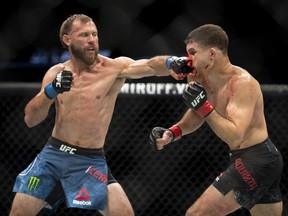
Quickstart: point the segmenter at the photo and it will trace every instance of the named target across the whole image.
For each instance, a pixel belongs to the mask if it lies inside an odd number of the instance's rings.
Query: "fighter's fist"
[[[182,134],[180,127],[175,125],[169,128],[169,129],[161,127],[156,127],[152,129],[149,139],[150,139],[150,144],[152,149],[156,151],[162,150],[164,146],[168,144],[181,138]],[[157,140],[160,139],[161,139],[161,141]]]
[[[196,82],[193,83],[188,85],[184,91],[183,96],[184,103],[190,108],[191,108],[197,112],[201,117],[205,117],[209,115],[214,109],[214,105],[207,99],[207,94],[205,90],[202,85]]]
[[[63,92],[70,91],[71,86],[73,78],[72,73],[72,72],[67,70],[63,70],[57,74],[55,79],[49,84],[45,87],[45,92],[46,96],[50,99],[54,99],[59,93],[62,94]]]
[[[187,73],[188,73],[192,72],[193,68],[191,67],[192,63],[192,60],[187,58],[188,57],[182,57],[170,56],[166,61],[166,65],[168,69],[172,69],[176,74]]]

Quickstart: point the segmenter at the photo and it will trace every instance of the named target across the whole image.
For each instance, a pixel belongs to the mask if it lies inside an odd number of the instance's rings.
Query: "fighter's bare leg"
[[[225,196],[221,193],[212,185],[210,185],[206,190],[186,212],[186,216],[223,216],[235,211],[241,207],[237,202],[234,196],[234,192],[232,191],[231,191],[225,195]]]
[[[267,204],[256,204],[250,211],[251,215],[254,216],[280,216],[282,215],[283,207],[283,203],[281,202],[277,202],[279,203]]]
[[[134,216],[134,212],[131,204],[127,196],[122,187],[119,183],[112,183],[108,185],[108,201],[107,208],[103,211],[100,212],[105,216]]]
[[[15,197],[14,198],[9,216],[33,216],[37,215],[40,211],[46,204],[46,202],[37,198],[26,194],[20,193],[16,193]]]

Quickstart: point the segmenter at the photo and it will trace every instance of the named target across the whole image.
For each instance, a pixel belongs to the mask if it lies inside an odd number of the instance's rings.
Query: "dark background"
[[[230,46],[229,50],[232,63],[244,67],[263,84],[284,84],[288,83],[285,66],[287,57],[286,53],[288,46],[288,0],[243,0],[239,1],[223,0],[168,0],[28,0],[18,1],[12,1],[6,6],[1,5],[0,42],[0,81],[22,81],[26,82],[40,81],[49,66],[63,60],[63,51],[59,43],[58,34],[61,23],[70,15],[76,13],[85,13],[94,19],[99,31],[100,48],[107,56],[116,57],[122,55],[128,56],[136,59],[149,57],[161,54],[185,55],[185,46],[183,41],[188,33],[194,28],[206,23],[212,23],[220,25],[225,29],[230,38]]]
[[[7,215],[12,201],[12,187],[16,176],[20,170],[27,166],[43,146],[43,142],[51,130],[54,115],[50,115],[48,121],[37,127],[28,129],[23,120],[23,110],[28,101],[37,93],[39,86],[28,94],[27,86],[41,80],[48,67],[62,60],[64,52],[61,48],[58,38],[58,33],[61,23],[70,15],[76,13],[84,13],[92,17],[98,27],[101,51],[112,57],[123,55],[137,59],[162,54],[186,55],[183,40],[192,29],[206,23],[220,24],[230,36],[230,46],[229,50],[232,63],[244,67],[263,84],[288,84],[286,64],[288,43],[288,0],[180,0],[176,1],[166,0],[89,0],[82,1],[70,0],[21,0],[7,2],[0,6],[0,82],[29,82],[25,87],[16,83],[14,86],[10,83],[0,89],[0,127],[1,131],[0,142],[0,166],[2,174],[0,180],[0,197],[2,206],[0,214]],[[206,127],[191,136],[181,138],[182,148],[171,145],[168,150],[159,154],[152,152],[147,142],[151,128],[157,125],[168,126],[175,122],[185,107],[179,105],[180,99],[148,96],[136,97],[129,95],[118,98],[106,146],[108,161],[114,175],[125,189],[135,209],[136,215],[152,216],[157,215],[183,215],[188,207],[214,179],[226,161],[226,146]],[[287,196],[287,140],[287,90],[271,91],[264,91],[267,122],[272,139],[284,155],[284,168],[281,188],[283,193],[284,209],[283,216],[288,215]],[[90,215],[74,213],[77,209],[60,208],[57,215]],[[248,215],[247,211],[240,211],[232,215]]]
[[[135,211],[135,216],[184,216],[186,211],[223,170],[229,160],[228,147],[224,142],[220,140],[206,123],[195,132],[167,146],[163,151],[157,152],[152,150],[149,141],[149,135],[153,127],[158,126],[167,127],[175,123],[186,110],[180,95],[166,94],[164,92],[160,95],[142,94],[120,94],[117,99],[112,121],[110,125],[105,145],[105,151],[107,158],[107,162],[114,176],[123,187]],[[53,127],[55,112],[53,108],[44,122],[32,128],[28,128],[23,121],[24,115],[23,109],[27,103],[39,90],[39,83],[7,83],[0,86],[0,144],[0,204],[0,216],[9,216],[10,206],[14,197],[12,190],[17,174],[28,166],[45,144]],[[288,85],[269,85],[261,85],[263,91],[266,120],[270,138],[282,153],[284,165],[280,187],[283,197],[283,216],[288,216],[288,126]],[[38,216],[100,216],[94,212],[87,212],[80,209],[67,208],[64,201],[53,215],[43,209]],[[247,210],[241,209],[228,216],[250,216]],[[267,174],[268,179],[272,174]]]

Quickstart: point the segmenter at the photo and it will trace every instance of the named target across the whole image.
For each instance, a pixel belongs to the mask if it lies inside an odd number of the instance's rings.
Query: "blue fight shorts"
[[[55,192],[56,186],[60,184],[64,192],[66,200],[67,207],[72,208],[77,208],[97,210],[105,210],[107,199],[108,168],[103,148],[91,149],[77,147],[61,141],[53,137],[50,137],[47,143],[31,164],[17,176],[16,181],[13,188],[13,192],[18,192],[28,194],[43,200],[45,200],[49,197],[53,196],[52,192]],[[52,209],[54,207],[47,201],[49,205],[45,207]],[[54,201],[53,205],[55,205],[55,199]]]

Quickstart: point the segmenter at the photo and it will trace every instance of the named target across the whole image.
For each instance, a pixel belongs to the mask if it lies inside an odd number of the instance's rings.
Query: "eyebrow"
[[[197,51],[193,48],[191,48],[187,50],[188,54],[190,52],[195,52]]]

